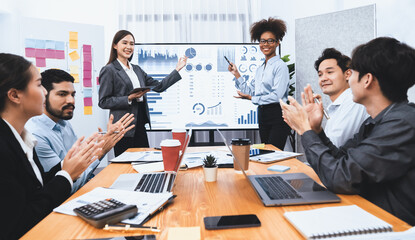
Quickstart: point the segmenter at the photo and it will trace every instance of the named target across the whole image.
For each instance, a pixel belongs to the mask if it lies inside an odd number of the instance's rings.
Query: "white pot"
[[[212,167],[206,168],[204,165],[203,168],[205,179],[206,182],[215,182],[217,179],[217,174],[218,166],[214,167]]]

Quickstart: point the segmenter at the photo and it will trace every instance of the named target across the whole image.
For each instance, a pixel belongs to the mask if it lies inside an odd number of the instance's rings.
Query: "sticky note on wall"
[[[72,61],[76,61],[76,60],[80,59],[80,57],[78,53],[76,52],[78,51],[74,51],[70,53],[69,54],[69,55]]]
[[[85,98],[90,97],[92,98],[92,88],[85,88],[84,87],[83,92]]]
[[[74,79],[74,83],[79,83],[79,74],[70,74]]]
[[[69,32],[69,45],[70,49],[77,49],[78,47],[78,32]]]
[[[92,98],[90,97],[85,97],[84,100],[84,106],[92,106]]]
[[[92,115],[92,106],[84,106],[84,115]]]

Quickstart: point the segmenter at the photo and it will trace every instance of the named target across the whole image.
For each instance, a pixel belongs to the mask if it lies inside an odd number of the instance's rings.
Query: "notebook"
[[[346,236],[372,234],[384,232],[392,232],[392,226],[384,221],[378,218],[355,205],[351,205],[349,206],[327,207],[313,210],[290,212],[285,212],[284,216],[306,239],[321,239]]]
[[[242,172],[253,188],[262,202],[266,206],[297,205],[302,204],[323,203],[336,202],[340,202],[340,198],[317,183],[305,174],[303,173],[270,174],[262,175],[247,175],[241,166],[240,161],[234,157],[235,163],[239,165],[242,170]],[[222,133],[217,129],[223,141],[233,156],[233,152]]]
[[[110,188],[142,192],[153,193],[163,193],[172,192],[172,191],[179,167],[183,159],[185,153],[189,144],[192,133],[192,129],[190,129],[185,141],[185,146],[179,158],[178,162],[176,166],[175,171],[167,172],[151,172],[147,173],[125,174],[121,174],[111,186]]]

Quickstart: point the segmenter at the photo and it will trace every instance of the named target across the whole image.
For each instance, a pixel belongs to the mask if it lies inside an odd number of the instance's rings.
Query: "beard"
[[[68,104],[64,106],[63,106],[61,110],[53,109],[50,104],[49,99],[47,96],[45,103],[45,107],[47,112],[51,115],[57,118],[64,120],[69,120],[73,118],[73,111],[66,114],[64,114],[64,110],[72,107],[74,111],[75,107],[73,104]]]

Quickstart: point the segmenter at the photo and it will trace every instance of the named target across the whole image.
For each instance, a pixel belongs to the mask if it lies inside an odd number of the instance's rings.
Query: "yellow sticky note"
[[[92,115],[92,106],[84,106],[84,115]]]
[[[78,51],[74,51],[70,53],[69,54],[69,55],[72,61],[74,61],[80,59],[80,57],[78,53],[76,52]]]
[[[168,233],[168,240],[200,240],[201,238],[200,231],[200,227],[170,227]]]
[[[254,144],[253,143],[252,148],[262,149],[265,148],[265,144],[263,143],[259,144]]]
[[[70,42],[72,40],[78,41],[78,32],[76,32],[70,31],[69,34],[69,38]]]
[[[70,68],[70,74],[79,74],[79,67],[76,65],[72,65],[68,67]]]
[[[74,83],[79,83],[79,74],[70,74],[74,79]]]
[[[78,49],[78,41],[76,40],[70,40],[69,43],[69,48],[72,49]]]

